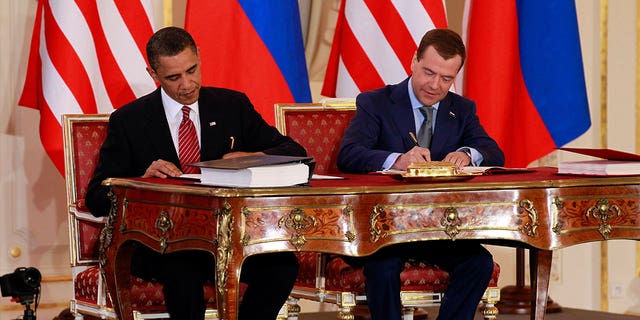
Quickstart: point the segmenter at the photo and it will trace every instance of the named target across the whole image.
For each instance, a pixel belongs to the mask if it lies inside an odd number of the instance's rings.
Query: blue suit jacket
[[[338,166],[341,171],[351,173],[363,173],[380,170],[386,158],[392,153],[404,153],[416,146],[408,132],[415,132],[415,122],[408,92],[409,77],[401,83],[362,93],[356,99],[357,111],[344,135],[338,156]],[[480,166],[504,166],[504,155],[496,143],[486,132],[481,125],[477,116],[474,102],[450,91],[445,98],[440,102],[430,149],[432,161],[440,161],[449,153],[461,147],[472,147],[481,153],[484,159]]]

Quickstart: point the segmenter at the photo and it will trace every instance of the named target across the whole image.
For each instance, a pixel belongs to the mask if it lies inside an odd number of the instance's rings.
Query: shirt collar
[[[181,110],[184,105],[176,101],[169,96],[161,86],[161,94],[162,102],[166,112],[171,118],[175,119],[179,117],[180,120],[182,117],[182,112]],[[199,115],[199,109],[198,100],[196,102],[188,106],[194,111],[195,111],[196,115]]]
[[[412,108],[414,110],[419,108],[423,106],[423,105],[418,99],[415,95],[412,84],[412,76],[411,76],[408,82],[408,92]],[[439,105],[440,101],[439,101],[433,105],[434,109],[438,110]]]

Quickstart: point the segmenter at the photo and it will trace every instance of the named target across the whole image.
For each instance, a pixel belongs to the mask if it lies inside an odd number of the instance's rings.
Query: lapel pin
[[[456,115],[454,115],[456,114],[450,111],[449,114],[449,115],[451,118],[455,118]]]
[[[215,126],[216,124],[216,122],[214,121],[210,122],[209,121],[209,126]]]

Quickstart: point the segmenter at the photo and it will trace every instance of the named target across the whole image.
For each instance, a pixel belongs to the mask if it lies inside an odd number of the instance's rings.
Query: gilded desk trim
[[[153,191],[199,196],[229,198],[244,197],[256,197],[279,196],[285,193],[291,196],[302,195],[343,195],[381,193],[407,193],[445,191],[466,191],[473,190],[478,191],[489,190],[524,189],[540,189],[578,187],[584,186],[588,187],[608,185],[614,186],[619,185],[640,184],[640,177],[620,177],[569,179],[531,181],[463,183],[437,184],[414,184],[408,183],[395,185],[375,186],[350,186],[312,187],[300,186],[276,188],[231,188],[209,187],[201,185],[180,185],[162,184],[124,178],[107,178],[102,185],[115,186]]]
[[[433,239],[451,239],[456,238],[509,240],[530,249],[530,264],[538,267],[531,271],[532,292],[538,292],[532,319],[544,317],[551,261],[551,250],[583,242],[606,240],[610,237],[595,237],[596,229],[579,233],[578,229],[551,228],[562,224],[568,203],[581,201],[577,207],[581,212],[578,217],[603,216],[614,201],[623,201],[625,196],[636,199],[640,198],[640,179],[636,177],[616,177],[612,178],[594,178],[501,182],[483,182],[419,185],[415,184],[363,185],[339,187],[318,183],[326,186],[252,189],[238,189],[166,184],[130,179],[110,179],[105,182],[123,197],[130,194],[139,198],[154,197],[182,202],[188,198],[202,204],[204,199],[210,199],[212,208],[216,210],[217,223],[216,246],[212,247],[216,255],[216,270],[221,319],[233,318],[237,311],[226,308],[237,306],[237,292],[239,265],[244,257],[260,252],[279,251],[310,251],[337,252],[354,256],[370,254],[379,248],[399,242],[431,239],[433,232],[416,235],[402,235],[398,238],[379,240],[378,245],[366,240],[372,234],[354,234],[355,241],[323,248],[324,240],[309,242],[308,227],[314,225],[318,218],[309,213],[315,207],[324,205],[331,207],[337,203],[325,203],[334,196],[343,198],[343,203],[357,205],[354,215],[380,213],[396,204],[428,206],[442,210],[440,235]],[[288,230],[295,238],[280,238],[273,248],[257,243],[243,243],[237,228],[244,228],[234,217],[241,219],[254,208],[285,207],[287,211],[278,216],[280,228],[289,224]],[[505,227],[506,232],[485,232],[482,226],[479,231],[458,221],[468,206],[490,207],[489,203],[506,205],[509,209],[505,211],[506,223],[514,224],[514,215],[519,219],[514,227]],[[371,226],[371,216],[356,222],[358,233]],[[637,238],[636,234],[620,232],[610,234],[612,239]],[[636,232],[635,221],[626,220],[624,227]],[[609,219],[599,219],[598,225],[609,224]],[[300,224],[288,222],[288,218],[307,222]],[[120,281],[112,273],[110,283]],[[492,201],[477,201],[484,197],[491,197]],[[111,248],[110,254],[118,254],[117,248]],[[612,231],[625,230],[613,225]],[[115,217],[116,211],[111,211],[110,218]],[[116,267],[111,260],[110,271]],[[625,209],[618,204],[622,215]],[[546,237],[539,236],[542,229]],[[281,200],[283,205],[273,205]],[[614,217],[619,211],[614,208]],[[122,297],[116,293],[119,302]],[[575,225],[582,221],[577,218]],[[471,199],[467,203],[461,199]],[[567,234],[564,229],[573,231]],[[585,225],[593,222],[583,221]]]
[[[348,203],[330,203],[328,204],[300,205],[276,206],[246,206],[241,209],[241,245],[247,246],[272,242],[284,241],[288,241],[299,250],[308,240],[314,240],[344,242],[353,242],[357,237],[355,229],[354,214],[354,210],[352,205]],[[262,239],[252,239],[248,234],[248,221],[251,216],[263,213],[268,211],[273,211],[281,213],[276,224],[279,229],[287,229],[290,233],[289,237]],[[322,214],[326,209],[336,209],[340,211],[342,215],[346,217],[348,227],[340,234],[330,237],[323,234],[315,235],[312,229],[318,227],[319,221],[323,221]]]

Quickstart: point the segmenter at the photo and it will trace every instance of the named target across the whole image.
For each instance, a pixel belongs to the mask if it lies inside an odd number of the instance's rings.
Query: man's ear
[[[159,81],[157,73],[150,67],[147,67],[146,70],[148,73],[156,83],[157,83],[161,82]]]
[[[418,61],[417,58],[417,51],[416,51],[413,56],[413,59],[411,61],[411,68],[413,71],[413,68]]]

